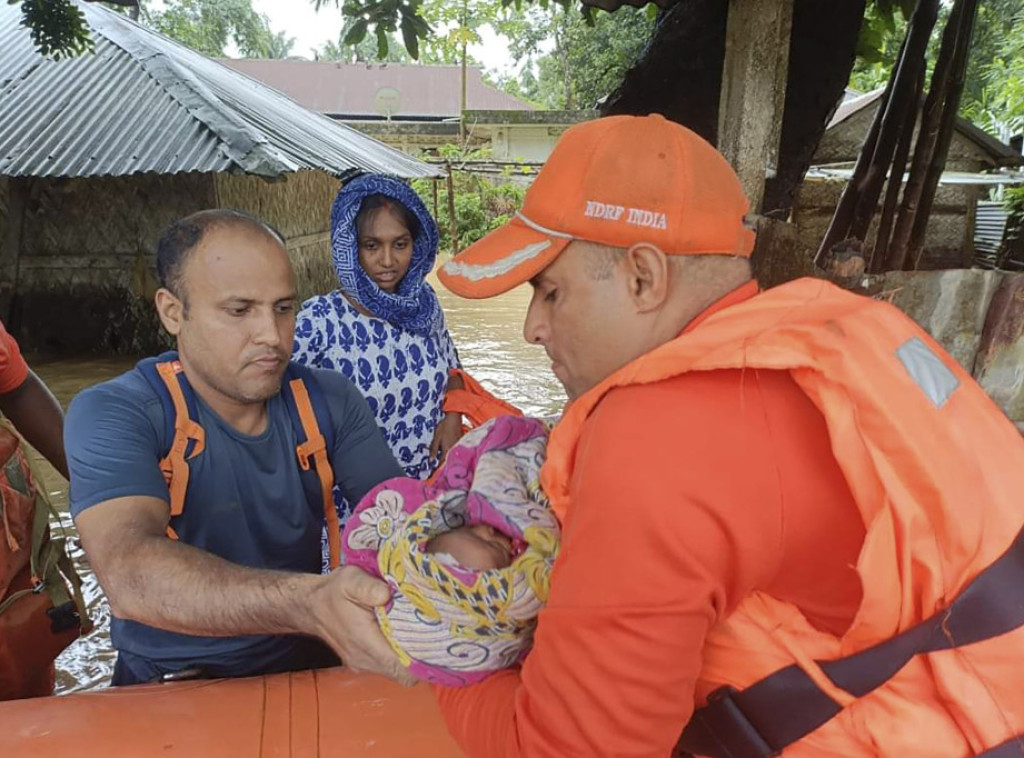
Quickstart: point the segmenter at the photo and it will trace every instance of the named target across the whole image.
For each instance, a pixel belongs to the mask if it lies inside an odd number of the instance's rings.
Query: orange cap
[[[640,242],[652,243],[669,255],[714,254],[750,256],[755,236],[742,222],[749,206],[738,178],[726,160],[711,145],[689,129],[655,114],[643,117],[617,115],[573,126],[562,136],[525,197],[523,206],[513,219],[444,264],[438,273],[443,284],[462,297],[481,298],[497,295],[531,279],[550,264],[574,238],[626,249]]]

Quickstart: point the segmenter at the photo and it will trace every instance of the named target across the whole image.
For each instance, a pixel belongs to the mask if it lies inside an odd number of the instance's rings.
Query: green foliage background
[[[512,180],[516,169],[508,169],[503,176],[491,177],[456,169],[462,161],[487,158],[486,151],[461,152],[456,146],[450,146],[442,151],[442,157],[449,159],[454,167],[453,178],[456,231],[459,251],[464,249],[490,232],[508,222],[522,203],[525,190],[523,185]],[[438,201],[436,219],[440,232],[440,251],[445,254],[452,252],[452,241],[447,187],[444,179],[438,182]],[[434,199],[433,180],[423,179],[413,181],[412,186],[419,194],[430,211],[434,214]]]

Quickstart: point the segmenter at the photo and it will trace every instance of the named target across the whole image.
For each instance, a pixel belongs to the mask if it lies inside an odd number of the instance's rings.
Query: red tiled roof
[[[346,63],[291,60],[233,59],[220,62],[278,90],[307,108],[335,117],[380,117],[389,113],[391,117],[433,119],[458,117],[460,113],[461,89],[460,67],[385,63]],[[480,68],[469,68],[467,72],[467,110],[528,110],[530,105],[485,83]]]

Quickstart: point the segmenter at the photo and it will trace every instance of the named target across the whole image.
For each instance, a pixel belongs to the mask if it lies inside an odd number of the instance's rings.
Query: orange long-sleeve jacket
[[[439,704],[451,732],[470,758],[564,758],[568,756],[668,756],[692,712],[706,631],[755,588],[796,604],[814,625],[840,634],[851,622],[861,597],[854,566],[865,532],[854,501],[832,454],[823,417],[785,371],[727,371],[689,373],[661,382],[612,390],[583,426],[571,487],[571,509],[564,526],[561,552],[552,575],[550,601],[539,617],[534,648],[523,665],[466,688],[437,688]],[[687,329],[695,329],[709,313],[754,294],[750,286],[722,300]]]
[[[8,333],[2,323],[0,323],[0,393],[6,393],[15,390],[25,382],[29,369],[14,338]]]

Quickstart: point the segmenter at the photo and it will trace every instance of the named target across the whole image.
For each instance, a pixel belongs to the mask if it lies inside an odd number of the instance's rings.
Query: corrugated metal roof
[[[983,202],[978,202],[975,219],[974,244],[977,262],[982,265],[986,264],[995,265],[998,251],[1001,245],[1007,220],[1007,216],[1004,204],[1000,202]]]
[[[957,116],[956,131],[979,146],[991,156],[996,166],[1019,166],[1024,164],[1024,158],[1013,149],[968,120]],[[826,128],[832,129],[847,119],[878,101],[884,93],[884,87],[865,94],[856,94],[847,90],[842,101]]]
[[[944,171],[940,176],[939,185],[992,186],[1017,186],[1024,185],[1024,172],[1004,169],[994,173],[990,173],[955,171]],[[848,180],[852,178],[855,166],[851,163],[812,166],[805,175],[810,179],[837,179]],[[909,178],[909,173],[904,173],[902,181],[906,182]]]
[[[351,63],[293,60],[234,59],[221,61],[225,65],[274,87],[308,108],[335,117],[422,119],[457,118],[461,113],[461,67],[451,65],[422,65],[387,63]],[[487,84],[479,68],[469,67],[467,71],[467,110],[531,110],[532,106]]]
[[[1003,249],[1003,245],[1008,219],[1004,203],[983,201],[978,203],[975,221],[974,243],[975,253],[975,265],[982,268],[993,269],[997,268],[1008,271],[1024,271],[1024,260],[1015,259],[1009,251]],[[1015,246],[1008,244],[1011,250]],[[999,258],[1002,250],[1003,256]]]
[[[96,4],[79,4],[93,33],[95,53],[53,62],[36,53],[18,7],[0,1],[0,176],[117,176],[138,173],[243,172],[270,177],[306,169],[320,169],[344,178],[358,172],[380,172],[408,178],[440,175],[436,168],[301,106],[280,93]]]

